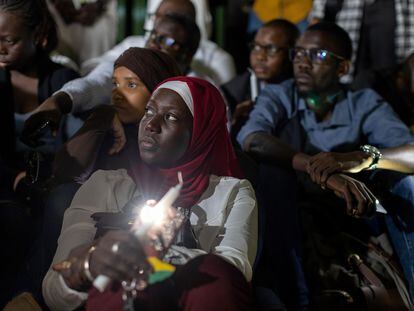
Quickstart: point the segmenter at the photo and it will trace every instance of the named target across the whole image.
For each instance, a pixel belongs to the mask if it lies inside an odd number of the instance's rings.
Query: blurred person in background
[[[85,1],[77,0],[48,0],[48,7],[57,25],[59,40],[59,44],[57,48],[57,52],[68,57],[76,63],[81,69],[83,64],[91,58],[99,57],[114,46],[116,42],[117,28],[117,0],[89,0]]]
[[[291,61],[289,59],[289,49],[293,47],[299,35],[299,31],[295,25],[287,20],[279,19],[275,19],[266,23],[260,28],[250,46],[250,69],[241,74],[222,86],[222,90],[228,102],[232,115],[232,127],[231,131],[232,137],[235,137],[240,129],[244,124],[253,108],[254,102],[262,89],[269,83],[280,83],[287,79],[292,78],[293,74],[293,69]]]

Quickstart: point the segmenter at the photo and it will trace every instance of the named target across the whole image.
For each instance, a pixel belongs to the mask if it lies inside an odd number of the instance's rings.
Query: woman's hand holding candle
[[[135,236],[129,232],[120,230],[111,231],[104,235],[94,246],[93,252],[91,252],[91,244],[83,245],[76,248],[70,253],[67,260],[54,265],[54,270],[60,273],[68,286],[73,289],[82,291],[87,290],[94,278],[99,275],[105,275],[110,280],[120,281],[125,280],[131,280],[137,277],[141,270],[150,270],[150,266],[146,259],[147,258],[141,246],[141,244]],[[85,271],[85,261],[87,261],[88,272]]]
[[[165,251],[165,248],[169,246],[176,232],[183,220],[172,206],[178,197],[183,183],[181,172],[179,172],[178,177],[179,183],[175,186],[169,189],[165,195],[161,198],[159,202],[152,200],[147,201],[146,205],[140,208],[138,216],[134,222],[131,232],[140,241],[144,248],[146,256],[158,256]],[[97,278],[94,280],[93,284],[99,291],[103,292],[109,283],[111,276],[106,274],[99,274]],[[153,242],[157,239],[157,236],[162,238],[159,242],[163,244],[157,249]],[[175,217],[176,222],[172,223]],[[124,281],[129,279],[120,279]]]

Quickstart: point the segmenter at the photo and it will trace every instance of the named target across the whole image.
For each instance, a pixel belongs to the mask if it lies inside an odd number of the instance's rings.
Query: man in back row
[[[384,219],[388,231],[410,287],[411,296],[414,297],[414,259],[410,244],[414,243],[414,186],[413,177],[401,173],[414,173],[414,139],[409,130],[400,120],[391,108],[380,96],[370,89],[353,92],[348,91],[338,80],[347,73],[352,50],[352,44],[346,32],[337,25],[328,23],[319,23],[308,28],[298,41],[291,53],[294,69],[294,80],[289,80],[279,85],[270,85],[263,90],[257,101],[249,119],[238,135],[238,141],[245,150],[260,160],[261,164],[268,165],[274,170],[274,178],[267,178],[263,195],[268,205],[263,207],[272,213],[273,217],[267,217],[267,229],[275,230],[275,220],[283,215],[289,215],[294,207],[283,203],[286,199],[288,188],[297,186],[280,179],[282,167],[293,169],[313,183],[301,182],[305,189],[315,184],[321,185],[322,189],[329,188],[346,201],[346,211],[353,216],[359,217],[374,212],[376,205],[375,198],[364,184],[346,174],[367,171],[367,181],[370,186],[379,181],[384,184],[387,192],[404,201],[408,204],[390,204],[385,206],[388,212]],[[277,240],[263,249],[270,248],[281,243]],[[294,223],[288,230],[295,228],[297,221],[291,218],[290,223]],[[291,243],[295,249],[298,244],[296,240],[285,243]],[[288,223],[289,219],[281,219],[282,225]],[[274,184],[278,177],[282,184]],[[307,285],[300,284],[301,289]]]
[[[274,19],[264,24],[258,31],[254,39],[250,44],[250,69],[230,81],[222,86],[222,91],[225,96],[232,114],[232,126],[231,130],[232,138],[236,136],[241,127],[245,122],[252,108],[257,96],[264,87],[269,83],[280,83],[285,80],[292,78],[293,72],[292,62],[289,59],[289,49],[294,47],[296,41],[299,36],[299,31],[293,23],[283,19]]]

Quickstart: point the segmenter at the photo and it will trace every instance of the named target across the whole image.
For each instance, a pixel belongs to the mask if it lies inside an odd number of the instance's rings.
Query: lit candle
[[[165,195],[153,206],[146,205],[142,207],[141,211],[139,214],[132,227],[132,233],[139,239],[144,237],[149,229],[157,222],[162,222],[163,218],[165,217],[164,213],[166,208],[170,207],[175,202],[179,195],[183,184],[183,181],[181,172],[178,172],[178,177],[179,183],[175,186],[169,189]],[[105,290],[108,285],[110,281],[110,278],[104,275],[100,275],[93,281],[93,286],[101,292]]]
[[[249,68],[250,76],[250,84],[251,100],[254,102],[256,99],[258,95],[258,82],[257,77],[252,69]]]
[[[375,203],[376,211],[377,212],[385,214],[387,214],[387,212],[380,202],[379,201],[378,199],[375,199]]]

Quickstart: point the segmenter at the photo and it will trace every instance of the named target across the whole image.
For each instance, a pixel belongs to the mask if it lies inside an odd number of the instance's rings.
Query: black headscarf
[[[123,66],[135,73],[145,85],[151,93],[160,82],[168,78],[181,75],[179,68],[175,60],[167,54],[158,50],[152,49],[133,47],[123,52],[115,62],[114,69]]]

